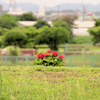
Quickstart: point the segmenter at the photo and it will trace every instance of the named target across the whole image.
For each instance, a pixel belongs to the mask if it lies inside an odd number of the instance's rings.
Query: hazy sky
[[[16,0],[16,2],[25,2],[32,3],[40,5],[53,6],[64,3],[82,3],[83,1],[84,4],[91,3],[95,5],[99,3],[100,5],[100,0]],[[9,3],[10,0],[0,0],[1,1],[5,1],[3,2]],[[12,1],[13,1],[14,0],[12,0]]]

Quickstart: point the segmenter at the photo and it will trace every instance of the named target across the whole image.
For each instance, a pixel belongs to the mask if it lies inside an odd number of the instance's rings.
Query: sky
[[[96,5],[96,4],[100,4],[100,0],[16,0],[16,3],[22,2],[26,2],[40,5],[44,5],[48,7],[51,7],[65,3],[78,3],[91,4],[89,3]],[[0,0],[4,2],[9,3],[10,0]],[[12,1],[13,1],[14,0],[12,0]]]

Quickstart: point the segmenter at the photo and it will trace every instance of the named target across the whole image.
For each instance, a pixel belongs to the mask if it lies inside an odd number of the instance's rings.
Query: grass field
[[[52,67],[34,66],[20,66],[6,67],[2,66],[1,68],[0,66],[0,100],[99,100],[100,98],[100,70],[99,68],[81,67],[71,67],[73,68],[67,67]]]
[[[74,36],[72,44],[73,43],[79,44],[86,43],[92,43],[92,36]]]

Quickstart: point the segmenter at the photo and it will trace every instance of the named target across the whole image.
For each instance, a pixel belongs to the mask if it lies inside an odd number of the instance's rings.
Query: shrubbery
[[[7,46],[6,48],[10,53],[9,57],[10,56],[16,56],[20,55],[20,48],[18,47],[11,46]]]
[[[63,66],[64,65],[63,58],[65,58],[61,55],[59,55],[59,57],[57,52],[54,52],[50,50],[49,50],[45,52],[41,52],[35,56],[39,57],[36,59],[35,60],[33,63],[34,65],[38,65],[51,66]]]

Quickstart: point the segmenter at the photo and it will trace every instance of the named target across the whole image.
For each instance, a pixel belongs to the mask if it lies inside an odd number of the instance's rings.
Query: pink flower
[[[59,55],[59,58],[63,59],[64,58],[63,55]]]
[[[54,57],[55,56],[58,56],[58,53],[57,52],[53,52]]]
[[[49,56],[49,54],[47,53],[45,53],[44,56]]]
[[[52,53],[54,52],[52,50],[49,50],[45,52]]]
[[[42,59],[44,56],[44,54],[38,54],[38,59]]]

